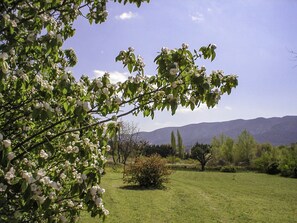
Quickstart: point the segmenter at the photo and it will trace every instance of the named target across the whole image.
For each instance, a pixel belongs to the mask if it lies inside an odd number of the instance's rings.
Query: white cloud
[[[206,104],[201,104],[200,107],[194,109],[193,111],[189,108],[179,107],[176,112],[176,113],[183,114],[192,113],[190,112],[194,113],[192,112],[197,112],[208,109]]]
[[[190,16],[192,21],[198,23],[204,22],[205,18],[203,14],[201,13],[197,13],[199,12],[195,13],[195,14]]]
[[[129,12],[125,12],[120,15],[116,16],[115,18],[119,20],[128,20],[136,17],[137,15],[137,14],[130,11]]]
[[[96,78],[97,77],[102,77],[105,73],[109,73],[110,77],[110,79],[112,83],[123,82],[127,80],[129,75],[128,73],[122,73],[117,71],[109,72],[104,71],[100,70],[95,70],[93,71]]]
[[[233,109],[229,106],[228,106],[223,107],[227,110],[231,110]]]

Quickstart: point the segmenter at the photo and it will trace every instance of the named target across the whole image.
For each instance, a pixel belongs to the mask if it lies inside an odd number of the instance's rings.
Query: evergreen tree
[[[179,156],[182,160],[184,157],[184,147],[182,138],[179,131],[177,129],[177,136],[178,140],[177,147]]]
[[[171,135],[171,146],[176,154],[177,151],[176,140],[174,132],[172,130]]]

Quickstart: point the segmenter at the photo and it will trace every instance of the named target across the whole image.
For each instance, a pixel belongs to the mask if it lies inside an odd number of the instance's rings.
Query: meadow
[[[104,199],[106,208],[111,212],[105,221],[107,223],[115,223],[119,222],[124,223],[181,223],[236,222],[267,222],[272,223],[297,222],[297,180],[278,176],[262,174],[251,172],[225,173],[218,172],[176,171],[170,176],[170,180],[165,189],[158,189],[152,190],[124,185],[122,179],[122,173],[108,168],[107,173],[102,180],[102,186],[107,190]],[[97,218],[91,218],[86,212],[82,217],[80,223],[102,222]]]

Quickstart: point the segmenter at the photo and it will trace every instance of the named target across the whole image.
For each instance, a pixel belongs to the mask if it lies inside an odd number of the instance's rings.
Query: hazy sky
[[[141,130],[148,131],[167,126],[180,126],[193,123],[223,121],[242,118],[247,119],[259,117],[281,117],[287,115],[297,115],[297,62],[290,50],[297,51],[297,0],[292,0],[151,0],[150,4],[144,4],[139,8],[133,5],[123,5],[110,2],[107,9],[109,13],[107,22],[97,25],[91,25],[84,19],[80,19],[75,23],[76,36],[66,42],[65,47],[71,47],[76,51],[79,62],[73,70],[76,77],[86,74],[91,77],[95,77],[103,72],[108,71],[114,79],[122,80],[126,78],[127,72],[120,63],[115,63],[115,58],[121,50],[124,50],[131,46],[135,48],[135,53],[142,56],[146,64],[146,74],[155,74],[156,67],[153,61],[157,54],[163,46],[171,48],[180,47],[182,43],[188,43],[192,50],[213,43],[217,45],[217,57],[212,63],[202,60],[197,62],[198,65],[205,65],[209,72],[214,69],[224,70],[225,74],[235,74],[239,76],[239,85],[230,95],[223,96],[217,107],[208,110],[204,105],[192,112],[185,109],[179,109],[176,115],[172,117],[169,112],[157,113],[155,119],[129,116],[123,120],[135,121]]]

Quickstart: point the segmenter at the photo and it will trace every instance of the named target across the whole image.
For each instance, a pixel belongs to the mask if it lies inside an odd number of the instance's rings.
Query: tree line
[[[242,131],[235,140],[224,134],[214,137],[209,145],[197,142],[186,152],[180,132],[177,129],[176,136],[174,131],[171,132],[171,144],[153,145],[139,139],[135,126],[125,122],[123,126],[122,134],[118,136],[117,140],[112,142],[114,149],[110,151],[114,162],[121,162],[126,164],[128,157],[151,156],[157,154],[173,163],[177,161],[183,162],[183,160],[193,159],[198,161],[203,172],[207,166],[214,168],[222,168],[222,170],[233,171],[237,168],[242,168],[270,174],[280,174],[289,177],[297,177],[297,144],[278,146],[274,146],[269,143],[258,143],[250,133],[246,130]],[[115,147],[114,142],[117,142]],[[131,132],[127,131],[128,128]]]

